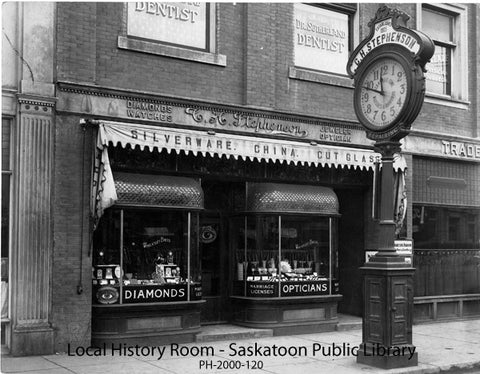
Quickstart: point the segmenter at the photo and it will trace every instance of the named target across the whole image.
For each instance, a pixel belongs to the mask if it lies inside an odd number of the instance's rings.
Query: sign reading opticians
[[[207,49],[207,21],[209,4],[202,2],[189,2],[185,3],[163,2],[133,2],[128,4],[127,34],[130,36],[138,37],[192,48]]]
[[[348,41],[349,37],[348,28],[348,15],[309,5],[296,3],[294,6],[294,35],[295,57],[295,66],[346,75],[345,67],[348,59]]]

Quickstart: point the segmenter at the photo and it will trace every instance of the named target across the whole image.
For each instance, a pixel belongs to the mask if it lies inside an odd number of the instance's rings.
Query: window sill
[[[202,63],[226,67],[226,56],[221,54],[217,54],[199,51],[178,47],[164,45],[152,42],[134,39],[123,36],[118,36],[118,48],[168,57],[192,61]]]
[[[295,67],[289,67],[289,78],[294,79],[312,82],[330,85],[348,88],[353,88],[353,80],[347,76],[343,76],[331,74]]]
[[[459,109],[467,110],[469,108],[470,102],[468,101],[464,101],[455,99],[449,96],[439,95],[434,94],[430,93],[426,93],[425,98],[425,102],[427,103],[441,105]]]

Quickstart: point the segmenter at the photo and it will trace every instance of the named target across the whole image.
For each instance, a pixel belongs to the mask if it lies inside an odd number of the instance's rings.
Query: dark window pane
[[[8,258],[9,238],[9,206],[10,198],[9,200],[10,194],[10,175],[2,175],[2,209],[1,216],[2,214],[1,235],[1,258]]]
[[[467,209],[414,205],[413,210],[413,234],[414,244],[416,249],[480,249],[480,210],[476,209]]]
[[[11,125],[11,121],[6,119],[2,119],[2,170],[10,170],[10,143]]]

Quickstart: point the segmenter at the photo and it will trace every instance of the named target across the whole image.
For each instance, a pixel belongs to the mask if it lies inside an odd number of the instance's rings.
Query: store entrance
[[[225,223],[222,219],[222,215],[218,213],[203,213],[200,218],[200,233],[199,237],[202,274],[202,294],[206,304],[202,307],[201,318],[201,324],[209,324],[222,323],[227,321],[226,305],[226,292],[227,290],[225,278],[225,258],[227,251],[225,247]]]
[[[362,288],[362,276],[359,269],[365,262],[364,255],[365,250],[364,247],[364,191],[361,189],[340,189],[335,191],[339,200],[340,209],[338,250],[339,258],[339,276],[340,292],[343,296],[342,301],[338,304],[339,313],[361,316],[363,299]]]

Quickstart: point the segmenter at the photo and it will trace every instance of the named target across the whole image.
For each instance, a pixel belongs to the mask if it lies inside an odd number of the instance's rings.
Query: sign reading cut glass
[[[133,2],[128,4],[127,33],[130,36],[138,37],[181,46],[200,49],[207,49],[207,44],[208,18],[209,4],[198,2],[181,3],[159,2]]]
[[[348,40],[349,36],[348,27],[348,15],[309,5],[303,4],[294,4],[294,26],[295,66],[322,71],[340,74],[346,74],[345,65],[348,59]]]
[[[362,41],[349,58],[347,69],[349,75],[355,79],[354,106],[357,117],[366,130],[368,138],[375,140],[397,140],[405,136],[408,132],[412,123],[417,116],[423,103],[425,88],[424,67],[433,54],[434,48],[433,42],[424,33],[406,28],[406,22],[410,17],[403,12],[383,6],[377,12],[373,20],[369,22],[370,32],[368,37]]]

